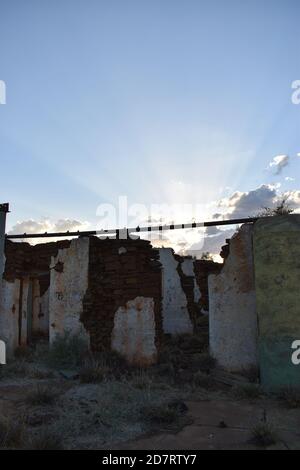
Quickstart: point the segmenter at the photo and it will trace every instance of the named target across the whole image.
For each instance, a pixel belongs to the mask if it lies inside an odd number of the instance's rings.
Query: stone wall
[[[253,260],[252,240],[253,226],[246,223],[230,241],[230,250],[220,274],[210,275],[208,279],[209,291],[209,328],[210,350],[220,366],[233,371],[240,371],[248,368],[257,367],[257,322]]]

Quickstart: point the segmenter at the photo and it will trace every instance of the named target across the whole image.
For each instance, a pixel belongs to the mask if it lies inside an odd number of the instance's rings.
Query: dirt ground
[[[115,356],[112,362],[108,357],[85,358],[70,367],[72,361],[60,344],[54,355],[55,361],[49,364],[49,356],[36,351],[30,355],[21,354],[0,370],[0,448],[53,449],[142,449],[151,450],[228,449],[300,449],[300,398],[293,390],[280,397],[268,396],[261,391],[254,374],[246,376],[235,376],[219,371],[207,353],[207,343],[201,335],[196,337],[185,337],[170,341],[164,349],[158,364],[146,370],[128,368]]]

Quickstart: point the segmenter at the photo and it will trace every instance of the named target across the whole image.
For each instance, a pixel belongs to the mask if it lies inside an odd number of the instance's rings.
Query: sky
[[[293,0],[122,0],[0,0],[0,78],[6,85],[6,105],[0,105],[0,151],[1,167],[0,202],[9,202],[11,210],[7,220],[7,231],[20,233],[72,229],[101,228],[104,203],[118,207],[119,196],[126,197],[129,205],[188,204],[197,207],[197,220],[238,216],[245,217],[255,214],[264,206],[273,206],[284,194],[296,212],[300,209],[299,175],[300,165],[300,105],[292,102],[292,83],[300,79],[299,31],[300,1]],[[168,236],[168,242],[175,248],[198,249],[200,233],[186,231]],[[217,253],[226,233],[217,229],[208,233],[203,249]],[[180,222],[189,213],[179,208],[170,218],[151,210],[151,219]],[[138,222],[142,224],[146,219],[140,215]]]

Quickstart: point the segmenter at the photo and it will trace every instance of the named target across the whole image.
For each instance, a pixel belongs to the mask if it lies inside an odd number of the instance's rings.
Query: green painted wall
[[[268,218],[255,223],[253,241],[256,295],[259,333],[259,360],[262,386],[266,390],[274,391],[287,386],[293,386],[300,387],[300,365],[293,365],[291,359],[292,352],[291,345],[294,340],[300,340],[300,214]]]

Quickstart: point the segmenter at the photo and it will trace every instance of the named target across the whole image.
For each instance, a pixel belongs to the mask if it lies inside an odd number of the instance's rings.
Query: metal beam
[[[0,204],[0,279],[1,281],[4,270],[4,256],[5,238],[6,213],[9,212],[9,204],[7,203],[3,203],[5,204]]]
[[[18,234],[6,235],[6,238],[11,239],[22,239],[45,238],[75,237],[93,236],[115,236],[122,239],[127,238],[127,235],[132,233],[149,232],[194,228],[216,226],[233,225],[256,222],[260,217],[232,219],[229,220],[213,221],[183,224],[165,225],[160,225],[144,227],[140,227],[117,229],[102,230],[66,232],[40,233],[30,234],[26,233],[22,234]]]

